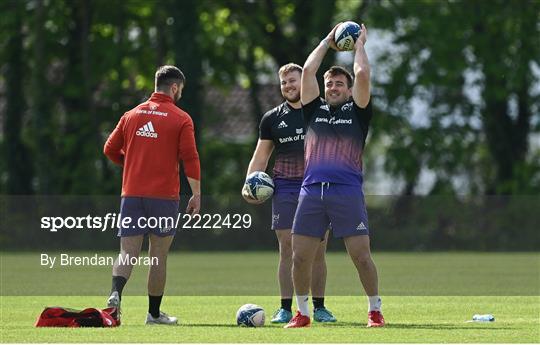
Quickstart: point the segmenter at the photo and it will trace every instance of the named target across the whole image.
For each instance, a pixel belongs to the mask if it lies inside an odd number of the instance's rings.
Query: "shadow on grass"
[[[454,329],[459,330],[478,330],[482,329],[497,330],[506,330],[516,328],[511,326],[499,327],[494,327],[490,324],[463,325],[455,324],[422,324],[400,323],[389,323],[385,325],[384,329],[419,329],[442,330]],[[369,329],[365,323],[349,322],[345,322],[339,321],[336,323],[313,323],[317,327],[341,328],[350,327],[355,327],[361,329]]]
[[[393,323],[385,325],[386,328],[407,329],[425,329],[438,330],[436,329],[443,330],[451,329],[462,330],[478,330],[482,329],[497,330],[505,330],[514,328],[509,326],[501,327],[494,327],[490,324],[467,325],[451,324],[408,324]]]
[[[164,326],[160,325],[146,325],[143,323],[138,324],[122,324],[121,326],[108,328],[102,327],[79,327],[73,328],[59,327],[55,327],[37,328],[40,329],[53,329],[62,330],[71,329],[75,330],[87,329],[113,331],[119,331],[127,329],[138,329],[145,328],[149,330],[170,329],[184,329],[194,327],[201,327],[224,328],[248,328],[246,327],[240,327],[236,325],[232,324],[228,324],[210,323],[206,324],[196,323],[198,324],[181,323],[177,325]],[[10,329],[18,329],[15,327],[10,327]],[[22,329],[25,327],[18,327]]]
[[[177,327],[210,327],[215,328],[213,327],[226,328],[249,328],[247,327],[241,327],[237,325],[228,323],[210,323],[204,324],[199,323],[195,324],[181,324]]]

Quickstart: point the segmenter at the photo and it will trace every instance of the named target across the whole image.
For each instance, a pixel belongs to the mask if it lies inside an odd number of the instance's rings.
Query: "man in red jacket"
[[[149,235],[149,256],[155,264],[150,266],[148,277],[149,307],[146,324],[177,324],[177,319],[160,311],[160,307],[166,279],[166,263],[167,255],[175,233],[174,226],[159,219],[176,219],[179,206],[179,163],[181,162],[193,195],[189,201],[186,212],[192,214],[198,213],[200,208],[200,164],[194,136],[193,121],[189,115],[174,104],[181,96],[185,80],[183,73],[175,66],[163,66],[158,68],[155,77],[155,91],[149,99],[123,115],[104,146],[104,154],[113,162],[123,167],[122,197],[120,214],[122,219],[130,219],[127,225],[122,224],[117,235],[121,238],[121,252],[113,267],[111,293],[107,303],[109,307],[119,307],[123,288],[130,276],[133,265],[130,259],[139,257],[144,236]]]

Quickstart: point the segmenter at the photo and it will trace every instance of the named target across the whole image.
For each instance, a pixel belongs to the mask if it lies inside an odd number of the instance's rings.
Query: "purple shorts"
[[[276,187],[272,202],[272,223],[271,230],[279,230],[292,229],[294,218],[298,204],[298,200],[301,187],[301,180],[274,179],[274,182]]]
[[[287,192],[278,194],[273,196],[272,203],[272,230],[277,230],[292,229],[294,219],[298,203],[299,191],[295,193],[293,192]]]
[[[368,220],[362,188],[361,186],[327,183],[316,183],[301,187],[299,202],[294,221],[292,233],[315,237],[323,237],[330,224],[335,238],[340,238],[359,235],[369,235]]]
[[[143,235],[150,233],[163,237],[175,235],[176,231],[174,225],[177,218],[179,207],[179,201],[162,199],[137,197],[123,197],[121,201],[120,214],[121,220],[128,216],[132,220],[124,227],[122,223],[119,228],[118,235],[120,237]]]

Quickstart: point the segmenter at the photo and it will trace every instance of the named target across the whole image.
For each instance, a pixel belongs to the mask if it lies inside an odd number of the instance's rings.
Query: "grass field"
[[[173,343],[304,343],[397,343],[540,343],[540,337],[540,256],[536,253],[504,254],[445,253],[414,254],[404,253],[378,253],[374,255],[379,269],[384,313],[388,326],[383,329],[366,329],[366,302],[351,263],[344,253],[329,253],[328,258],[327,306],[338,318],[337,324],[314,324],[311,328],[287,330],[268,323],[263,328],[245,329],[235,325],[235,311],[244,303],[256,303],[264,308],[268,318],[278,306],[276,274],[277,253],[203,253],[173,254],[169,259],[169,277],[163,307],[165,311],[180,318],[181,324],[175,327],[147,327],[143,325],[148,299],[144,296],[146,267],[137,267],[125,291],[123,302],[123,325],[116,329],[38,329],[33,326],[37,317],[45,306],[58,305],[76,308],[103,307],[110,284],[110,267],[44,268],[39,266],[39,253],[1,254],[0,342],[37,342],[60,343],[88,342]],[[466,323],[476,313],[492,313],[497,320],[492,323]]]
[[[540,338],[538,297],[384,297],[384,313],[389,325],[383,329],[365,329],[366,313],[365,301],[358,297],[330,297],[327,304],[338,318],[337,324],[314,324],[311,328],[289,330],[267,323],[264,327],[255,329],[241,328],[235,325],[235,311],[242,304],[248,302],[259,303],[269,315],[276,306],[277,297],[259,296],[245,297],[221,296],[177,296],[167,297],[164,302],[164,310],[180,317],[181,325],[174,327],[148,327],[143,324],[146,311],[146,297],[137,296],[124,298],[123,325],[116,329],[82,329],[34,328],[33,324],[41,309],[53,301],[63,305],[78,306],[103,305],[103,297],[34,297],[4,297],[2,303],[2,342],[55,342],[62,343],[83,342],[178,343],[256,343],[260,342],[271,343],[357,343],[361,342],[404,343],[447,343],[451,342],[468,343],[538,343]],[[465,323],[473,314],[480,312],[489,312],[495,315],[496,321],[492,323]]]

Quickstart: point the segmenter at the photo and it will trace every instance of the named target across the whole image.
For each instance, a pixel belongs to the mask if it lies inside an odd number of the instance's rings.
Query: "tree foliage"
[[[535,1],[478,1],[385,1],[370,6],[369,15],[374,27],[382,30],[391,43],[379,62],[386,68],[378,86],[386,118],[381,120],[381,135],[389,136],[392,141],[388,151],[387,168],[394,174],[402,177],[406,182],[405,193],[412,193],[424,168],[434,171],[438,177],[432,192],[448,191],[452,192],[465,191],[489,193],[530,193],[540,191],[540,154],[530,149],[531,134],[538,136],[540,98],[540,3]],[[468,181],[468,188],[457,187],[459,179]]]
[[[178,64],[186,73],[187,83],[181,104],[193,117],[198,131],[205,126],[205,118],[222,114],[203,114],[202,96],[208,87],[225,89],[237,84],[249,90],[249,99],[239,101],[253,103],[255,124],[265,110],[259,103],[261,83],[275,83],[277,66],[291,61],[301,64],[336,21],[349,19],[366,22],[370,30],[381,34],[370,36],[370,45],[377,36],[390,38],[384,54],[372,62],[380,73],[374,76],[374,98],[377,108],[370,146],[384,147],[385,169],[391,176],[404,179],[404,194],[416,193],[422,171],[429,170],[438,176],[431,193],[453,193],[464,190],[457,184],[462,180],[470,193],[531,193],[540,191],[540,153],[530,143],[539,130],[540,10],[538,2],[472,1],[468,2],[308,0],[185,0],[127,1],[113,2],[102,0],[5,0],[0,3],[0,47],[2,130],[0,146],[4,158],[0,164],[0,191],[14,194],[116,194],[119,188],[121,171],[107,161],[101,152],[103,143],[123,112],[148,96],[153,88],[153,76],[156,66],[167,63]],[[250,152],[253,143],[223,145],[218,138],[206,138],[198,133],[199,146],[218,147],[228,152],[201,149],[205,177],[212,178],[206,193],[237,192],[238,187],[230,182],[230,174],[222,178],[215,171],[232,171],[240,182],[249,157],[238,157],[238,152]],[[334,54],[324,60],[323,70],[334,62]]]

